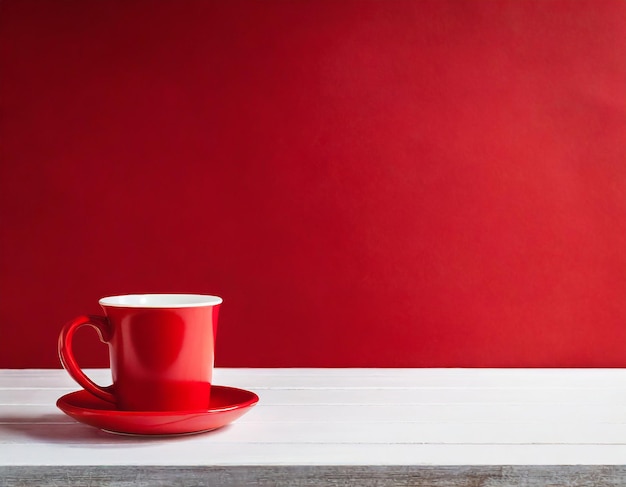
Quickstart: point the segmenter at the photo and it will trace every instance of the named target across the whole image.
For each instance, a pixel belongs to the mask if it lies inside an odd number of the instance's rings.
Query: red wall
[[[622,1],[269,0],[265,1],[49,1],[5,0],[0,4],[1,148],[0,201],[0,367],[57,367],[56,337],[62,324],[79,313],[98,313],[98,297],[131,292],[200,292],[223,296],[216,363],[223,366],[626,366],[626,3]],[[79,336],[84,366],[106,366],[106,349],[88,329]]]

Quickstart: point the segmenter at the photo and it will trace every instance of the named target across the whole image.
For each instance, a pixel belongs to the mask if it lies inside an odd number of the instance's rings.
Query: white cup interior
[[[134,294],[132,295],[123,295],[106,297],[99,300],[99,304],[103,306],[122,307],[153,308],[177,308],[207,306],[214,306],[222,303],[222,298],[216,296],[192,294]]]

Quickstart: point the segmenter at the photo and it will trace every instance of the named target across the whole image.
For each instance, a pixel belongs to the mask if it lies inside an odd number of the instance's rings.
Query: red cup
[[[105,316],[80,316],[65,325],[59,335],[58,348],[61,363],[78,384],[93,395],[116,405],[118,409],[133,411],[199,411],[208,409],[214,361],[214,350],[218,313],[222,299],[216,296],[183,294],[146,294],[105,297],[99,301]],[[87,377],[77,364],[72,351],[73,334],[84,324],[95,328],[103,342],[109,345],[110,361],[113,384],[106,387],[100,386]]]

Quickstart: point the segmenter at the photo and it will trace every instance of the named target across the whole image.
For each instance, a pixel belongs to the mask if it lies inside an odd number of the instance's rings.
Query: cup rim
[[[168,294],[135,294],[119,295],[104,297],[99,300],[100,306],[130,308],[184,308],[214,306],[221,304],[223,300],[219,296],[196,294],[185,294],[172,293]]]

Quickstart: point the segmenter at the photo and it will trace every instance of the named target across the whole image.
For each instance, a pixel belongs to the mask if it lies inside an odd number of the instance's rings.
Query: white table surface
[[[533,475],[553,477],[567,474],[569,479],[605,479],[605,483],[580,485],[626,485],[626,375],[626,369],[216,369],[213,383],[249,389],[260,396],[259,404],[232,425],[208,433],[172,438],[129,437],[114,435],[76,422],[54,407],[58,397],[79,388],[63,370],[0,370],[0,486],[16,485],[36,475],[40,484],[53,485],[60,474],[67,482],[63,485],[84,485],[70,480],[105,472],[111,485],[121,485],[131,466],[142,476],[134,478],[133,485],[162,485],[148,480],[151,470],[164,482],[189,474],[197,480],[219,471],[211,485],[231,482],[281,484],[274,476],[303,480],[309,478],[337,486],[351,475],[363,475],[362,486],[379,475],[388,479],[404,471],[407,479],[425,472],[441,481],[426,485],[473,485],[459,481],[480,474],[491,475],[492,485],[508,476],[522,475],[530,486]],[[100,384],[110,384],[109,370],[95,369],[86,372]],[[446,474],[457,479],[444,483]],[[242,473],[231,477],[229,471]],[[270,477],[258,477],[263,471]]]

